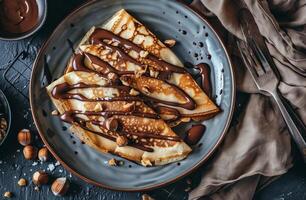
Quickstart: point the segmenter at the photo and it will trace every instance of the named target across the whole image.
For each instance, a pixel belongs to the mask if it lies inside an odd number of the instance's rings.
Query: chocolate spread
[[[37,24],[38,20],[38,6],[36,0],[1,0],[0,3],[0,30],[7,33],[16,33],[14,34],[22,33],[26,32],[30,30]]]

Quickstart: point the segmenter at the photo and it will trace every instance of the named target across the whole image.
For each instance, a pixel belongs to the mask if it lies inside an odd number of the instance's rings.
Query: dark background
[[[100,200],[112,199],[116,200],[125,199],[141,199],[142,193],[115,192],[90,185],[72,175],[61,166],[56,166],[53,171],[47,169],[55,165],[56,161],[53,159],[45,163],[33,163],[33,161],[26,161],[23,157],[22,152],[22,148],[17,141],[17,132],[24,127],[30,129],[35,137],[34,145],[40,148],[43,146],[33,123],[30,111],[29,103],[27,98],[28,92],[28,84],[31,66],[40,47],[60,21],[71,11],[81,4],[85,2],[84,0],[48,0],[48,15],[46,23],[40,31],[30,38],[16,42],[0,41],[0,89],[2,89],[8,98],[12,109],[12,120],[11,131],[4,145],[0,147],[0,200],[6,191],[10,191],[14,194],[12,199],[27,199],[31,200],[42,199],[95,199]],[[286,174],[282,176],[264,189],[258,192],[254,199],[263,200],[269,200],[306,199],[306,166],[302,163],[301,159],[297,157],[295,162],[295,166]],[[201,169],[186,178],[178,182],[163,188],[148,192],[146,192],[157,199],[188,199],[187,191],[191,188],[196,186],[199,180]],[[63,176],[67,177],[71,181],[71,186],[67,195],[61,198],[55,198],[50,190],[50,184],[46,186],[41,187],[39,191],[35,191],[33,183],[31,181],[32,174],[39,169],[47,171],[51,176],[51,180]],[[247,96],[238,93],[238,110],[247,100]],[[20,187],[16,184],[20,178],[24,178],[28,180],[28,185],[25,187]]]

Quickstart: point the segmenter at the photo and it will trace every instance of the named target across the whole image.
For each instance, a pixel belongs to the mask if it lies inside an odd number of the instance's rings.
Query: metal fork
[[[283,117],[294,140],[303,156],[304,162],[306,162],[306,144],[305,139],[306,129],[304,124],[292,108],[288,101],[282,97],[278,90],[279,80],[278,76],[274,72],[271,67],[266,57],[262,51],[255,42],[254,40],[250,39],[247,44],[243,41],[238,41],[239,50],[246,65],[253,78],[255,83],[259,90],[263,92],[263,94],[272,96],[279,108]]]

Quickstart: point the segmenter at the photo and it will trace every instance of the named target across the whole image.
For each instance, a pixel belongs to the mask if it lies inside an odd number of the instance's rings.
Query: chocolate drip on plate
[[[203,90],[208,96],[209,97],[211,98],[212,93],[211,90],[210,72],[210,68],[208,64],[204,63],[199,63],[201,64],[196,65],[196,69],[199,69],[200,72],[199,73],[201,76],[201,85]]]

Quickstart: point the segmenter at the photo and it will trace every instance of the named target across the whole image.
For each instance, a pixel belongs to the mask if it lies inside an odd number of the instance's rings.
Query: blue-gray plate
[[[52,153],[61,163],[66,168],[89,183],[111,189],[125,191],[143,191],[163,186],[185,176],[205,162],[221,142],[229,126],[233,112],[235,93],[235,83],[230,60],[224,46],[213,28],[199,15],[187,6],[172,0],[156,0],[152,1],[136,0],[104,0],[100,1],[90,1],[73,12],[61,22],[39,52],[33,68],[30,86],[30,102],[35,123],[44,142]],[[223,111],[215,117],[202,123],[208,128],[198,144],[192,147],[193,151],[185,160],[163,166],[151,167],[144,167],[129,161],[125,160],[123,166],[117,167],[112,167],[106,162],[115,155],[100,153],[83,144],[67,129],[68,125],[64,123],[57,117],[52,116],[51,113],[54,108],[45,88],[48,82],[62,76],[68,60],[72,54],[71,45],[75,47],[87,31],[93,26],[101,24],[123,7],[146,26],[162,40],[171,39],[178,41],[173,50],[182,61],[195,64],[206,61],[211,67],[211,75],[213,95],[213,99]],[[184,133],[191,123],[175,128],[176,133]],[[201,41],[205,47],[198,46]],[[206,58],[209,53],[211,59]]]

